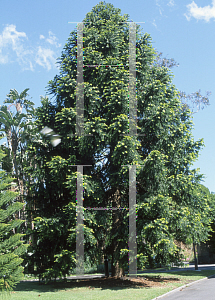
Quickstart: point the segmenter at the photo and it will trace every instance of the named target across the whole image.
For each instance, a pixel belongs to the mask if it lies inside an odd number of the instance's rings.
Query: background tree
[[[204,198],[205,200],[206,198],[210,209],[210,212],[209,217],[211,221],[211,226],[209,234],[207,234],[207,239],[201,241],[201,243],[200,244],[199,240],[195,241],[196,244],[204,248],[204,243],[208,247],[210,254],[215,254],[215,196],[213,192],[210,193],[209,189],[204,186],[205,185],[200,184],[199,187],[199,192]],[[200,234],[203,234],[204,236],[204,231],[208,229],[204,227],[200,230]],[[205,215],[201,216],[204,217],[204,216]]]
[[[210,237],[208,243],[212,253],[215,253],[215,195],[212,191],[212,193],[210,193],[210,197],[211,201],[210,204],[211,202],[210,206],[212,210],[212,215],[211,220],[212,218],[212,223],[211,228],[212,226],[212,231],[210,233]]]
[[[27,130],[29,127],[33,117],[33,111],[34,113],[33,107],[34,103],[26,99],[27,95],[28,97],[27,91],[30,89],[26,89],[19,95],[15,88],[14,90],[10,90],[10,92],[7,96],[6,101],[5,99],[4,104],[11,104],[7,106],[3,105],[1,108],[0,117],[1,131],[4,132],[7,140],[7,145],[10,150],[10,155],[12,159],[13,173],[16,177],[19,183],[18,164],[20,168],[23,164],[22,159],[17,165],[17,152],[20,152],[22,157],[26,145],[26,141],[28,137]],[[13,105],[16,109],[15,114],[12,110]],[[24,107],[26,113],[22,112]]]
[[[76,46],[76,31],[71,33],[59,60],[60,72],[48,85],[48,90],[55,100],[52,104],[47,98],[43,98],[41,104],[36,113],[36,125],[38,129],[50,128],[62,140],[54,147],[46,136],[37,141],[32,142],[28,149],[28,155],[35,160],[29,170],[33,177],[32,188],[36,203],[35,215],[43,217],[43,222],[48,218],[55,219],[69,204],[74,211],[76,198],[76,183],[77,173],[73,165],[93,165],[84,169],[84,207],[129,207],[128,169],[121,166],[138,164],[137,173],[137,220],[138,264],[152,265],[153,263],[162,264],[177,262],[180,257],[180,251],[174,241],[183,240],[192,232],[187,229],[191,221],[190,214],[194,205],[193,187],[201,180],[201,176],[190,168],[203,144],[202,140],[195,142],[192,137],[191,111],[181,103],[180,94],[173,85],[169,68],[158,65],[156,51],[152,48],[150,34],[142,34],[137,24],[136,60],[137,111],[139,137],[128,136],[128,98],[129,70],[128,66],[129,50],[129,34],[128,15],[120,16],[120,9],[116,9],[112,4],[101,2],[85,16],[84,39],[84,65],[106,65],[110,67],[84,67],[84,100],[85,136],[76,137],[76,81],[77,77]],[[112,261],[112,275],[121,276],[128,259],[128,210],[114,210],[107,213],[85,210],[85,255],[98,260],[101,255],[106,254]],[[207,204],[199,202],[196,214],[203,212],[207,215]],[[203,221],[194,218],[191,226],[202,227]],[[35,247],[34,252],[35,257],[40,255]],[[53,257],[50,266],[55,263]],[[73,232],[75,227],[71,224]]]
[[[211,92],[209,91],[206,92],[206,96],[201,95],[201,90],[195,92],[190,94],[186,94],[184,91],[180,91],[179,96],[183,104],[184,108],[185,109],[189,108],[191,110],[192,114],[196,113],[201,109],[203,109],[210,104],[209,96],[211,95]],[[164,54],[161,52],[156,51],[157,57],[155,64],[160,67],[165,67],[169,68],[178,67],[179,65],[173,58],[169,59],[161,56]]]
[[[28,88],[19,94],[16,89],[12,89],[8,94],[3,106],[1,106],[0,115],[0,123],[1,131],[6,139],[6,145],[1,145],[2,149],[6,151],[6,156],[3,160],[3,164],[6,170],[11,176],[15,177],[15,179],[19,193],[18,199],[17,200],[24,203],[24,198],[27,192],[26,187],[26,181],[30,179],[28,175],[28,179],[24,173],[24,169],[29,163],[28,158],[26,154],[26,149],[28,141],[32,138],[32,131],[34,111],[34,103],[27,99],[28,95]],[[23,207],[22,211],[19,211],[17,218],[25,219],[24,210],[25,212],[25,207]],[[4,104],[9,104],[8,106]]]

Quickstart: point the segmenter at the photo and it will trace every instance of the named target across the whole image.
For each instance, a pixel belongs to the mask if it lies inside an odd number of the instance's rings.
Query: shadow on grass
[[[129,279],[128,277],[118,278],[112,277],[106,278],[78,279],[68,279],[67,282],[53,282],[46,284],[42,284],[37,281],[28,281],[19,283],[14,290],[15,292],[22,291],[32,291],[40,293],[45,292],[56,292],[60,290],[72,289],[77,288],[82,288],[95,289],[99,288],[103,290],[105,289],[114,290],[126,289],[131,288],[135,289],[144,288],[149,288],[162,286],[163,284],[181,282],[181,276],[186,277],[188,282],[194,281],[197,276],[207,277],[213,275],[215,276],[215,270],[202,270],[199,272],[192,270],[184,270],[182,271],[173,271],[169,272],[167,271],[163,274],[154,274],[150,273],[141,274],[135,278]],[[187,278],[189,277],[194,277],[194,278]]]
[[[18,283],[14,289],[14,292],[23,291],[43,292],[54,292],[56,291],[56,287],[55,289],[54,285],[43,285],[41,284],[37,281],[24,281],[26,282],[22,282]]]
[[[180,282],[180,279],[172,277],[150,276],[146,275],[144,276],[139,276],[135,278],[129,279],[127,277],[119,278],[112,277],[106,278],[81,279],[77,280],[69,280],[66,282],[52,282],[48,284],[41,284],[38,282],[20,282],[14,290],[15,292],[20,291],[33,291],[41,293],[42,292],[55,292],[59,290],[71,289],[76,288],[80,288],[82,287],[90,289],[97,289],[95,288],[115,290],[131,288],[150,288],[156,286],[160,286],[164,283],[175,282]]]

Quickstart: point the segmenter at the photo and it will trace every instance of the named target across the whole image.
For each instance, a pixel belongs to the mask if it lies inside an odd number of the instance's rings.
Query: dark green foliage
[[[14,217],[16,212],[20,210],[23,206],[23,204],[15,201],[18,193],[11,191],[12,183],[13,179],[7,176],[5,171],[1,169],[0,174],[0,236],[0,287],[1,291],[10,291],[23,277],[23,269],[24,269],[21,265],[23,260],[21,257],[26,251],[28,245],[24,245],[22,239],[24,235],[18,233],[14,234],[15,228],[19,228],[24,221],[18,219]],[[2,162],[3,158],[5,155],[0,149],[0,161]]]
[[[31,244],[28,250],[29,254],[26,260],[26,267],[25,272],[30,272],[36,275],[41,279],[50,280],[51,278],[64,277],[68,274],[71,269],[75,265],[74,261],[75,253],[75,232],[70,228],[74,228],[75,218],[75,211],[73,206],[69,205],[64,208],[63,211],[57,214],[51,218],[43,218],[41,217],[35,218],[34,231],[34,238],[36,242]],[[30,270],[30,266],[35,266],[37,267],[35,271],[34,270]]]
[[[209,247],[209,249],[210,253],[215,254],[215,194],[212,192],[210,193],[209,189],[202,185],[200,185],[200,189],[202,193],[203,193],[205,197],[209,198],[210,214],[210,218],[212,222],[211,225],[211,229],[212,229],[209,233],[209,238],[207,242],[207,244]]]

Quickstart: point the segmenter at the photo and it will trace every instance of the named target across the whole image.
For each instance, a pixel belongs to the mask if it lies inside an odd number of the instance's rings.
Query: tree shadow
[[[56,282],[53,281],[47,284],[42,284],[37,281],[23,281],[18,284],[14,289],[15,292],[20,291],[34,291],[39,293],[44,292],[55,292],[59,290],[79,288],[83,287],[91,289],[95,289],[99,288],[104,290],[105,289],[117,290],[122,289],[134,288],[138,289],[141,288],[145,288],[158,287],[168,283],[179,282],[180,284],[180,276],[196,276],[202,275],[206,277],[212,276],[215,277],[215,270],[202,270],[198,272],[194,270],[184,270],[182,271],[166,271],[163,278],[162,273],[159,275],[151,273],[142,273],[138,276],[134,278],[125,277],[119,278],[113,277],[105,278],[107,277],[97,278],[75,279],[67,279],[67,282],[56,281]],[[196,279],[187,279],[188,283],[193,281]],[[178,278],[172,276],[179,276]]]
[[[54,285],[48,285],[50,284],[44,285],[46,284],[40,284],[39,281],[23,281],[19,283],[18,283],[14,289],[14,292],[22,291],[26,291],[41,292],[52,292],[56,291]]]
[[[15,292],[22,291],[34,291],[39,293],[44,292],[55,292],[58,290],[68,289],[79,288],[83,287],[91,289],[96,289],[98,288],[103,290],[106,289],[117,290],[122,289],[133,288],[149,288],[157,286],[162,286],[163,283],[180,282],[180,279],[171,277],[151,276],[146,275],[142,276],[138,276],[135,278],[131,278],[125,277],[121,278],[111,277],[107,278],[103,277],[104,278],[80,279],[70,279],[65,282],[51,282],[47,284],[42,284],[37,281],[25,281],[19,283],[14,290]]]

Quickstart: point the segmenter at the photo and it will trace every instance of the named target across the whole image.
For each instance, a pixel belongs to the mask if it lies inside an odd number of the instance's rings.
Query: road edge
[[[186,284],[177,288],[174,289],[164,294],[150,300],[155,300],[163,298],[163,297],[175,292],[187,287],[190,286],[195,283],[198,282],[214,277],[215,277],[215,272],[214,274],[204,278],[194,281],[188,284]]]

